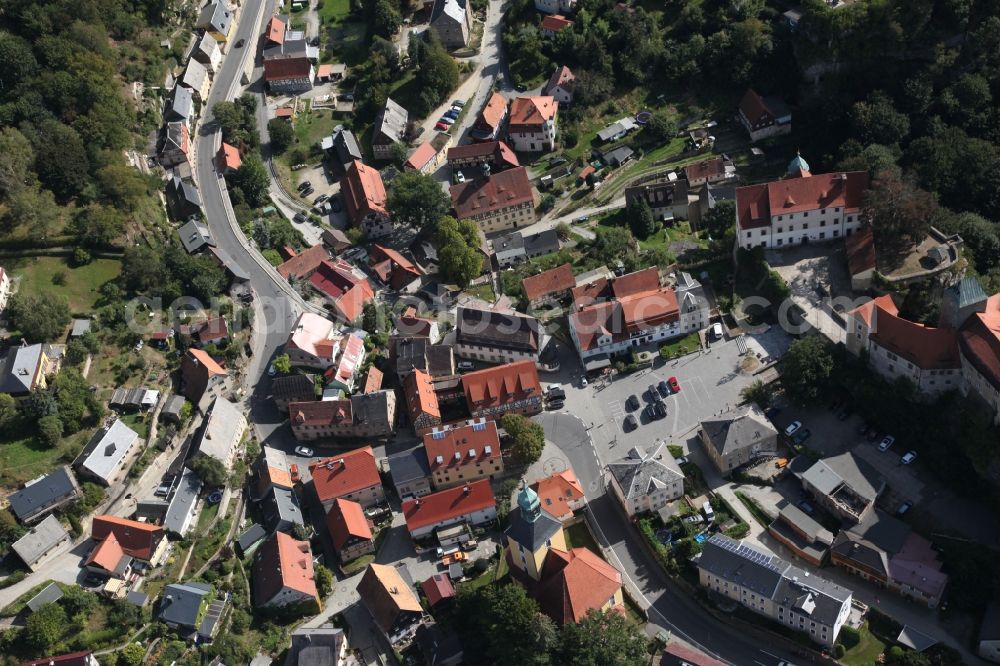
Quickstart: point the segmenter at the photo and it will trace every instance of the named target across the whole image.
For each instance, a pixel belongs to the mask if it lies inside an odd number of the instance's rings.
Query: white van
[[[719,340],[723,338],[723,329],[721,323],[714,323],[711,329],[712,338],[715,340]]]
[[[714,512],[711,505],[709,501],[705,501],[703,504],[702,510],[704,514],[707,521],[711,523],[714,519]]]

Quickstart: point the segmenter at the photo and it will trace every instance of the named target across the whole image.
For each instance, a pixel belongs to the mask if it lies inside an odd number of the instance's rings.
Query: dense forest
[[[0,5],[0,232],[4,237],[41,239],[69,233],[83,244],[102,247],[121,235],[131,215],[137,212],[159,186],[159,179],[146,177],[124,163],[123,151],[134,147],[135,141],[157,127],[159,119],[157,104],[140,114],[129,94],[133,82],[161,85],[169,57],[181,47],[164,50],[155,29],[165,21],[169,0],[4,0]]]

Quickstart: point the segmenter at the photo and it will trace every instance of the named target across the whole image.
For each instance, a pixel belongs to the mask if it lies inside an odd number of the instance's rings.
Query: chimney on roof
[[[469,485],[465,485],[463,489],[463,494],[465,494],[467,495],[471,492],[470,487]]]

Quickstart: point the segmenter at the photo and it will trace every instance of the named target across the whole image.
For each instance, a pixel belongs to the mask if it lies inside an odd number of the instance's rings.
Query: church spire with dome
[[[788,166],[787,175],[792,178],[799,177],[809,177],[811,174],[809,165],[797,150],[796,157],[792,159]]]

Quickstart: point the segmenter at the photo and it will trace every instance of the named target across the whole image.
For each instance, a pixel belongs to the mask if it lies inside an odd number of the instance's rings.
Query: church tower
[[[510,512],[509,525],[505,532],[510,565],[537,582],[540,578],[542,566],[550,549],[554,547],[566,552],[567,548],[561,522],[542,510],[538,494],[526,484],[518,494],[517,501],[518,506]]]

